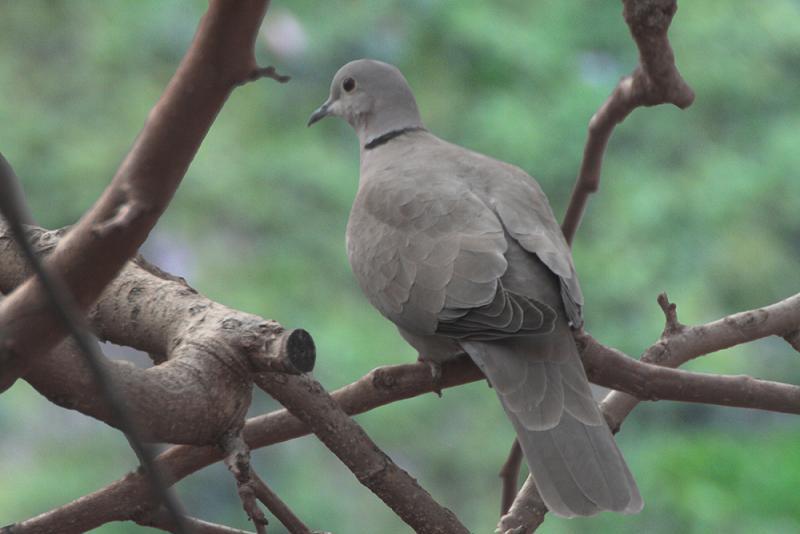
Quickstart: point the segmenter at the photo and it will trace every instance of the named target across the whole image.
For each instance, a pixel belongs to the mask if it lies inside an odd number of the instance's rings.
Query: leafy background
[[[143,250],[165,269],[185,276],[210,299],[311,331],[319,347],[316,376],[331,390],[352,381],[375,366],[410,361],[416,356],[358,292],[346,263],[342,237],[358,174],[358,143],[346,123],[329,120],[306,130],[307,115],[326,97],[330,79],[341,63],[370,56],[397,64],[407,75],[429,128],[444,138],[521,166],[538,178],[557,212],[562,214],[579,165],[588,119],[638,57],[616,2],[371,0],[274,1],[258,46],[260,58],[294,77],[288,86],[262,81],[237,89],[214,125],[171,206]],[[685,323],[698,323],[775,301],[798,292],[800,255],[800,149],[800,3],[788,0],[738,3],[711,0],[682,4],[670,34],[681,71],[698,94],[687,112],[670,107],[637,110],[615,133],[607,153],[601,190],[592,200],[573,250],[586,297],[588,329],[598,338],[636,356],[658,336],[664,322],[654,297],[667,290]],[[0,147],[22,177],[36,218],[47,228],[72,224],[101,193],[186,49],[206,3],[199,1],[0,0]],[[662,402],[639,407],[618,437],[647,503],[642,514],[630,518],[609,514],[586,520],[547,519],[542,533],[800,532],[800,423],[797,418],[761,412]],[[513,436],[490,389],[478,383],[382,408],[358,418],[375,440],[475,532],[491,532],[497,516],[500,484],[496,474]],[[0,526],[49,510],[117,479],[136,464],[121,434],[81,415],[52,406],[21,381],[0,398]],[[311,526],[338,532],[403,533],[409,531],[312,437],[255,452],[255,467]],[[800,383],[800,356],[776,338],[700,359],[688,368]],[[188,510],[202,518],[244,528],[248,526],[225,468],[215,465],[177,485]],[[272,401],[256,394],[252,414],[276,408]],[[139,532],[133,524],[110,524],[95,532]],[[110,346],[109,353],[144,364],[144,357]],[[283,532],[274,520],[270,532]]]

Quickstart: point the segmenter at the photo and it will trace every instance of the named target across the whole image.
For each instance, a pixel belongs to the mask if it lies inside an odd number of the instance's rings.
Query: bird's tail
[[[604,510],[626,513],[638,513],[643,505],[637,486],[593,397],[570,331],[557,327],[557,331],[549,335],[484,342],[461,342],[464,348],[489,379],[514,427],[534,480],[543,500],[551,512],[564,517],[593,515]]]

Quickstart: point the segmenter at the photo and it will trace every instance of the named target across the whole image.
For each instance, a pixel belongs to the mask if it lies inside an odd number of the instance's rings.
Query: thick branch
[[[383,405],[434,391],[437,387],[448,388],[483,379],[483,375],[469,359],[463,358],[443,364],[441,383],[435,383],[428,367],[421,363],[390,366],[375,369],[360,379],[332,393],[333,400],[349,415],[362,413]],[[108,522],[131,519],[138,509],[151,503],[149,489],[140,473],[132,472],[108,486],[65,505],[16,524],[14,534],[44,534],[57,529],[64,534],[75,534],[90,530]],[[310,434],[308,427],[283,408],[248,420],[243,430],[243,437],[251,449],[259,448]],[[215,446],[202,447],[179,445],[169,449],[156,459],[172,484],[199,470],[223,459],[222,450]]]
[[[140,259],[126,267],[104,292],[92,312],[93,327],[100,337],[150,353],[163,354],[168,360],[150,369],[139,369],[125,363],[101,359],[101,363],[122,395],[145,440],[199,445],[215,443],[232,428],[241,426],[252,391],[251,373],[259,368],[293,372],[306,371],[313,367],[314,348],[312,339],[302,330],[286,331],[278,323],[231,309],[208,300],[177,278],[163,273]],[[59,349],[35,361],[26,378],[38,391],[57,404],[80,411],[116,427],[117,423],[80,355],[68,340]],[[0,230],[0,290],[9,291],[28,275],[28,269],[9,236]],[[45,255],[56,246],[63,231],[49,232],[34,228],[28,232],[38,252]]]
[[[82,311],[86,311],[129,259],[134,255],[168,204],[206,133],[234,86],[247,78],[257,67],[254,59],[253,44],[268,0],[243,0],[235,3],[222,0],[212,0],[189,50],[163,95],[150,114],[142,131],[108,187],[94,206],[69,233],[47,260],[49,270],[60,274]],[[65,335],[64,327],[51,310],[40,282],[31,278],[0,303],[0,331],[4,332],[5,341],[0,357],[0,392],[27,372],[30,363],[58,344]]]

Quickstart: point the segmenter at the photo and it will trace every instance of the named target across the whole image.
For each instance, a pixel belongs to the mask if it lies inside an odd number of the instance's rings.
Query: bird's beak
[[[330,111],[330,99],[324,103],[312,113],[306,126],[310,126],[329,115]]]

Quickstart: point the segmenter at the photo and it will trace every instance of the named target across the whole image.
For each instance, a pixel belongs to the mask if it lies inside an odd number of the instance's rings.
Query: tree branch
[[[707,324],[687,327],[668,339],[663,337],[646,351],[643,360],[660,365],[677,366],[692,358],[770,335],[781,335],[796,328],[800,321],[800,294],[768,306],[735,314]],[[435,391],[437,387],[427,366],[420,363],[379,367],[358,380],[333,392],[331,396],[346,414],[353,415],[366,412],[383,405]],[[92,529],[107,522],[129,518],[131,513],[151,498],[140,473],[131,473],[125,477],[74,502],[21,523],[26,529],[18,532],[45,532],[54,525],[63,524],[63,517],[81,517],[89,511],[100,509],[103,513],[84,522],[78,521],[75,532]],[[297,438],[310,432],[307,426],[284,409],[248,419],[243,431],[243,436],[248,445],[254,449]],[[218,448],[181,445],[169,449],[156,459],[173,483],[204,467],[221,460],[222,456]],[[484,379],[483,375],[467,357],[443,364],[441,388],[449,388]],[[613,391],[601,403],[601,408],[614,432],[639,400],[627,394]],[[511,508],[507,517],[513,516],[516,510],[531,508],[527,504]],[[517,498],[532,500],[521,490]],[[738,325],[750,325],[737,335]]]
[[[70,336],[81,357],[81,363],[87,367],[93,383],[107,406],[111,416],[125,436],[136,455],[158,499],[170,516],[176,531],[182,534],[188,530],[180,503],[165,483],[163,475],[155,466],[152,452],[144,445],[140,431],[134,423],[121,392],[112,381],[112,376],[102,362],[103,357],[77,308],[76,304],[57,273],[52,272],[44,266],[24,232],[22,220],[26,211],[15,203],[25,199],[20,198],[5,198],[0,204],[0,209],[16,242],[19,246],[50,304],[55,315]],[[6,192],[11,188],[8,183],[19,183],[9,164],[0,155],[0,182]],[[14,341],[6,338],[6,334],[1,328],[3,345]]]
[[[514,439],[513,443],[506,460],[501,468],[499,475],[502,481],[501,504],[501,508],[500,515],[502,516],[508,513],[513,503],[518,492],[518,483],[520,469],[523,458],[523,454],[518,440]]]
[[[222,0],[211,0],[190,48],[161,98],[150,113],[143,129],[109,186],[94,206],[72,229],[47,260],[47,270],[59,273],[81,312],[85,312],[143,242],[171,199],[207,131],[233,88],[258,68],[254,58],[253,46],[260,23],[268,4],[268,0],[243,0],[235,3]],[[65,327],[50,308],[41,281],[31,278],[0,303],[0,331],[4,332],[5,340],[0,350],[0,392],[29,370],[30,363],[57,345],[65,335]]]
[[[587,140],[579,173],[565,216],[562,229],[568,243],[571,243],[579,226],[590,195],[598,190],[602,163],[607,144],[616,125],[620,123],[637,107],[670,103],[682,109],[690,106],[694,99],[694,93],[681,76],[675,65],[675,58],[667,36],[668,28],[677,9],[677,0],[623,0],[623,15],[639,51],[639,63],[632,74],[622,79],[608,98],[590,120]]]
[[[697,357],[769,336],[784,336],[796,330],[800,324],[800,293],[781,301],[764,307],[733,314],[713,322],[696,326],[686,326],[676,330],[670,327],[671,316],[667,313],[664,332],[659,340],[648,348],[641,357],[642,362],[673,368],[681,366],[688,361]],[[624,419],[638,404],[639,399],[626,393],[616,391],[611,393],[601,402],[612,429],[618,429]],[[673,307],[665,295],[659,295],[659,302],[663,309]]]
[[[187,285],[183,280],[163,273],[140,258],[127,266],[102,294],[91,313],[93,329],[102,338],[150,353],[164,354],[166,361],[150,369],[139,369],[125,363],[99,359],[125,401],[145,441],[202,445],[216,443],[233,428],[241,427],[250,401],[252,386],[251,373],[259,369],[272,369],[290,372],[308,371],[313,367],[315,351],[312,339],[302,330],[286,331],[278,323],[231,309],[210,301]],[[55,351],[34,362],[26,378],[37,390],[58,405],[77,410],[118,428],[118,422],[72,342],[66,341]],[[0,290],[9,291],[28,276],[29,270],[9,235],[0,228]],[[33,227],[29,235],[38,254],[46,254],[58,245],[62,231],[48,232]]]
[[[678,320],[676,306],[662,293],[657,300],[665,315],[665,327],[660,339],[646,350],[641,358],[640,365],[652,364],[670,368],[679,366],[693,358],[771,335],[782,336],[795,330],[800,322],[800,293],[772,305],[731,315],[714,322],[698,326],[684,326]],[[686,373],[696,376],[694,387],[681,392],[680,382],[661,382],[662,392],[692,402],[693,396],[711,396],[719,404],[740,406],[749,403],[748,407],[771,409],[765,406],[752,406],[762,402],[737,389],[736,381],[744,382],[746,388],[756,383],[768,390],[769,402],[781,411],[795,413],[798,401],[798,387],[747,378]],[[542,501],[535,486],[529,477],[507,515],[501,517],[497,531],[503,534],[524,534],[532,532],[544,521],[544,515],[537,503]],[[623,421],[641,400],[627,393],[612,391],[600,402],[600,407],[613,433],[619,432]],[[617,364],[629,369],[627,363],[635,361],[616,351],[614,364],[604,363],[593,370],[587,368],[587,374],[600,374],[614,377],[608,382],[624,387],[615,381],[625,382],[624,388],[636,394],[639,381],[640,392],[645,391],[649,384],[641,385],[640,379],[631,377],[627,372],[614,376]],[[589,344],[583,334],[576,334],[576,341],[584,359],[587,351],[597,351],[602,346]],[[707,377],[718,380],[707,390],[700,387]],[[643,367],[635,367],[643,373],[651,372]],[[726,393],[731,395],[731,402],[727,402]]]
[[[204,521],[193,517],[184,517],[191,534],[254,534],[251,532],[242,530]],[[177,532],[174,523],[164,509],[160,509],[154,512],[145,514],[141,517],[133,520],[139,525],[158,529],[173,533]]]
[[[280,498],[276,493],[272,491],[262,479],[253,471],[251,475],[254,484],[254,488],[256,496],[288,530],[290,534],[312,534],[312,532],[292,511]]]
[[[305,375],[291,375],[268,373],[260,373],[255,379],[256,384],[267,392],[310,428],[323,443],[349,468],[360,482],[367,487],[389,506],[399,517],[417,532],[422,534],[469,533],[451,511],[439,505],[407,472],[400,468],[373,442],[359,425],[344,412],[342,408],[324,389],[318,382]]]
[[[576,334],[587,375],[593,383],[633,395],[639,400],[671,400],[756,409],[778,412],[800,414],[800,387],[783,383],[761,380],[746,376],[726,376],[692,372],[649,364],[631,358],[616,349],[605,346],[586,333]]]

